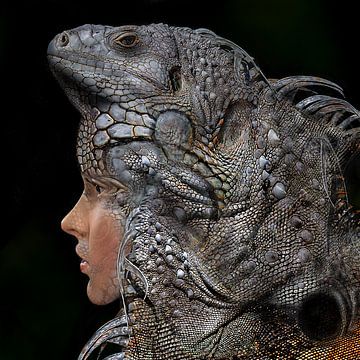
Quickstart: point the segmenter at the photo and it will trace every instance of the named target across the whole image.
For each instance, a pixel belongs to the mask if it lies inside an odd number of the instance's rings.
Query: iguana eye
[[[134,46],[139,42],[139,38],[137,34],[132,32],[127,32],[118,36],[113,40],[116,44],[121,46],[124,47],[129,48]]]

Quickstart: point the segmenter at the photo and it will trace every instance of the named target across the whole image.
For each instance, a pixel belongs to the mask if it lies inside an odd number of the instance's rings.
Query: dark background
[[[60,231],[60,221],[81,194],[82,188],[75,155],[75,142],[79,115],[66,99],[47,68],[46,51],[48,42],[59,32],[86,23],[117,25],[162,22],[181,26],[206,27],[238,44],[253,56],[267,77],[276,78],[291,75],[316,75],[332,80],[343,87],[348,100],[356,107],[360,109],[358,48],[359,34],[356,6],[342,1],[333,4],[326,0],[230,1],[169,1],[163,0],[99,1],[95,2],[85,1],[52,0],[45,2],[14,2],[2,7],[0,18],[1,72],[1,130],[3,149],[1,154],[2,170],[2,202],[5,213],[1,239],[0,268],[0,359],[75,359],[82,346],[98,326],[115,314],[118,304],[102,307],[91,305],[85,295],[86,277],[79,272],[79,260],[74,252],[75,240]],[[359,169],[353,175],[353,184],[359,183]]]

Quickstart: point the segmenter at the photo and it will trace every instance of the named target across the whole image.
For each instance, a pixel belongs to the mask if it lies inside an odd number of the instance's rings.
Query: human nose
[[[87,234],[88,224],[86,218],[86,207],[85,200],[83,196],[82,196],[70,212],[65,216],[61,222],[61,227],[63,231],[69,234],[74,236],[79,239],[87,239]]]

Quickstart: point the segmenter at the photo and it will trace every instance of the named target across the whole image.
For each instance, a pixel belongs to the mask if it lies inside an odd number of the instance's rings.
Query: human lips
[[[89,263],[87,259],[86,260],[86,256],[83,251],[80,250],[84,247],[80,245],[82,244],[77,244],[75,251],[78,256],[79,256],[81,260],[80,265],[80,271],[84,273],[87,273],[89,268]]]
[[[83,273],[88,273],[89,268],[89,264],[86,260],[82,259],[80,265],[80,271]]]

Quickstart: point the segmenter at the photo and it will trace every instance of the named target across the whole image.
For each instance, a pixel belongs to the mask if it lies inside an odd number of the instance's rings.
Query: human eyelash
[[[103,188],[97,184],[95,184],[95,188],[99,195],[100,194],[103,192]]]

